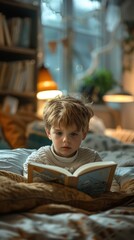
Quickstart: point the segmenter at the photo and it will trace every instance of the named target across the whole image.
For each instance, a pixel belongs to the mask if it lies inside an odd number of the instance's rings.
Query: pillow
[[[33,121],[27,125],[26,131],[26,135],[27,137],[32,133],[42,136],[47,136],[45,134],[45,130],[44,125],[42,120],[36,120],[34,121]]]
[[[120,186],[120,191],[122,191],[126,193],[134,193],[134,167],[132,166],[133,167],[129,166],[131,167],[118,167],[116,170],[115,177]]]
[[[27,157],[31,154],[33,150],[20,148],[21,149],[17,148],[19,149],[12,149],[0,150],[0,170],[8,171],[21,175],[23,175],[23,164],[26,160]]]
[[[0,149],[11,149],[11,148],[7,141],[3,139],[0,139]]]
[[[52,144],[51,140],[49,140],[45,132],[44,125],[43,126],[43,121],[39,120],[36,120],[32,122],[27,125],[26,134],[27,139],[26,142],[26,147],[31,149],[35,148],[37,149],[41,147],[41,146],[50,145]]]
[[[132,144],[128,144],[120,143],[122,144],[118,144],[111,146],[111,149],[106,151],[103,151],[99,152],[100,157],[104,160],[102,161],[113,161],[117,163],[118,167],[131,167],[129,166],[133,167],[134,165],[134,145]]]
[[[15,148],[26,147],[26,135],[25,137],[26,128],[27,124],[37,118],[36,116],[31,113],[28,113],[30,114],[24,112],[22,113],[18,113],[14,115],[11,115],[6,113],[0,112],[0,124],[2,128],[4,136],[6,140],[10,146],[11,148]]]
[[[105,127],[103,120],[102,120],[96,116],[93,116],[90,121],[89,126],[89,130],[99,134],[104,134],[106,128]]]
[[[1,127],[0,130],[0,149],[10,149],[11,148],[7,141],[5,140]]]
[[[106,136],[101,134],[93,133],[88,132],[87,136],[86,137],[83,141],[81,145],[86,147],[95,149],[97,151],[101,151],[110,150],[114,146],[118,144],[122,144],[122,142],[114,138]]]
[[[43,146],[50,145],[51,145],[51,141],[45,136],[45,133],[44,136],[39,135],[37,134],[31,133],[27,138],[26,143],[26,147],[30,149],[36,148],[37,149]]]

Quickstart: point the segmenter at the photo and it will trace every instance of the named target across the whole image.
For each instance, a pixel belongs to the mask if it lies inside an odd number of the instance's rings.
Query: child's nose
[[[68,142],[69,140],[69,138],[66,134],[63,138],[63,142]]]

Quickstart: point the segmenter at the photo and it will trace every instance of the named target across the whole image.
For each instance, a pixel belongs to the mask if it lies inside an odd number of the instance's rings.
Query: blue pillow
[[[3,139],[0,139],[0,149],[11,149],[11,148],[7,141]]]
[[[27,125],[26,134],[27,139],[26,143],[26,147],[31,149],[34,148],[38,149],[39,148],[43,146],[50,145],[52,144],[51,140],[49,140],[45,132],[44,125],[43,121],[41,120],[36,120],[32,122]]]
[[[86,137],[83,141],[81,145],[85,147],[87,147],[95,149],[97,151],[105,151],[110,150],[117,145],[122,145],[122,142],[116,139],[105,135],[94,133],[89,132]]]
[[[51,139],[50,141],[47,137],[46,138],[44,133],[44,136],[36,134],[37,133],[30,133],[28,137],[26,143],[27,148],[32,149],[34,148],[37,149],[43,146],[50,145],[52,144]]]
[[[4,137],[3,132],[2,134],[2,130],[0,127],[0,149],[11,149],[10,145],[8,143]]]
[[[22,175],[23,175],[23,164],[26,160],[29,155],[34,151],[36,150],[34,149],[30,149],[19,148],[15,149],[12,149],[0,150],[0,170],[8,171]]]

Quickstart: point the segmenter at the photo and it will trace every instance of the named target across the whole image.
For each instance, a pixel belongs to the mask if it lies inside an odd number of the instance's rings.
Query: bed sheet
[[[100,213],[91,215],[87,215],[79,212],[75,213],[70,212],[53,215],[34,213],[29,213],[25,212],[16,214],[9,214],[1,216],[0,221],[0,235],[2,240],[27,239],[41,239],[74,239],[93,240],[97,239],[102,240],[120,240],[133,239],[134,235],[134,206],[131,205],[126,207],[119,207]]]

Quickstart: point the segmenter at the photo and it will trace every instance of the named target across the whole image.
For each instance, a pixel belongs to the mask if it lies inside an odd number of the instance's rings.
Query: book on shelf
[[[117,165],[115,162],[111,161],[106,161],[108,162],[98,162],[88,163],[81,166],[72,174],[67,169],[56,166],[41,164],[42,163],[33,162],[28,164],[28,182],[30,183],[34,181],[43,181],[54,182],[66,185],[67,186],[75,188],[79,190],[92,196],[97,196],[110,190],[112,183],[115,171]]]
[[[7,78],[5,78],[5,77],[8,71],[8,63],[6,62],[0,62],[1,67],[0,76],[0,90],[5,90],[7,85],[7,80],[6,82]]]
[[[23,20],[21,28],[19,40],[18,45],[25,48],[30,48],[31,42],[31,27],[32,21],[31,23],[31,18],[27,17],[23,18]]]
[[[20,47],[29,48],[31,43],[31,18],[29,17],[23,17],[25,18],[19,17],[14,17],[10,18],[7,20],[5,16],[6,15],[1,14],[0,19],[2,19],[2,24],[3,22],[2,28],[3,26],[3,31],[5,40],[5,44],[9,46],[11,46],[11,45]]]
[[[22,92],[28,92],[26,93],[33,92],[34,90],[34,73],[35,61],[33,60],[24,60],[20,61],[4,62],[0,62],[0,89],[1,91],[5,90]]]
[[[27,78],[26,82],[25,87],[25,92],[33,92],[34,90],[34,75],[35,61],[33,60],[28,60],[30,61],[26,61],[26,76],[27,74],[26,80]]]
[[[10,31],[13,45],[15,46],[19,46],[19,44],[21,32],[23,21],[24,20],[20,17],[13,17],[8,20],[8,24]]]
[[[5,43],[5,45],[10,46],[12,45],[12,41],[10,33],[8,26],[7,20],[5,16],[5,15],[2,16],[3,28]]]
[[[4,35],[3,22],[3,15],[0,11],[0,46],[4,46],[5,44]]]

